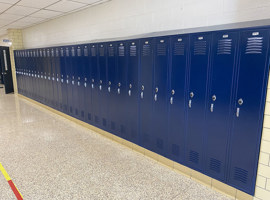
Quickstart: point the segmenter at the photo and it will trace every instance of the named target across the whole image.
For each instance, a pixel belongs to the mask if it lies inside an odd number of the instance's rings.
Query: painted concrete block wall
[[[249,21],[253,20],[270,19],[270,0],[165,0],[112,0],[110,2],[92,7],[45,23],[28,28],[23,31],[24,46],[27,48],[49,46],[53,45],[87,41],[91,40],[129,36],[153,32],[200,27]]]
[[[270,199],[270,79],[268,83],[267,99],[264,116],[264,121],[262,137],[261,145],[259,162],[257,179],[256,184],[255,196],[254,200],[260,200],[258,199],[265,200]]]

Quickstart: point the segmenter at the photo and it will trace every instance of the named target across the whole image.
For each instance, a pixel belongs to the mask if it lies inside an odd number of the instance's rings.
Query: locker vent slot
[[[69,55],[69,51],[70,50],[66,49],[66,54],[67,58]],[[45,54],[44,56],[46,56]]]
[[[173,53],[174,51],[174,55],[184,55],[185,52],[184,47],[184,43],[178,42],[179,43],[175,43],[174,46],[174,50]]]
[[[72,57],[76,56],[75,55],[75,49],[73,48],[72,47],[71,52]]]
[[[159,149],[163,149],[163,140],[159,138],[158,138],[156,142],[156,144]]]
[[[237,167],[235,167],[234,175],[234,179],[243,183],[247,183],[247,181],[248,171],[245,170],[241,168]]]
[[[104,56],[104,48],[99,48],[99,56]]]
[[[172,154],[176,156],[179,156],[179,145],[173,144],[172,147]]]
[[[91,120],[91,113],[88,113],[88,120]]]
[[[150,45],[149,44],[145,44],[144,46],[143,44],[143,53],[142,51],[143,56],[150,56]]]
[[[199,161],[199,153],[191,150],[189,154],[189,161],[193,162],[194,163],[198,163]]]
[[[262,53],[263,41],[263,37],[251,37],[253,38],[248,38],[247,44],[245,52],[245,54],[260,54]]]
[[[125,56],[125,47],[123,46],[119,46],[118,51],[119,49],[118,55],[122,57]]]
[[[220,173],[221,169],[221,161],[218,160],[214,158],[211,158],[210,161],[210,169],[218,173]]]
[[[77,55],[80,56],[81,56],[81,49],[77,49]]]
[[[103,127],[104,125],[106,128],[107,125],[107,121],[104,117],[102,120]]]
[[[227,55],[225,54],[229,55],[231,54],[232,44],[232,39],[223,39],[218,41],[218,45],[217,54],[220,55]]]
[[[88,56],[88,49],[86,47],[84,50],[84,56]]]
[[[96,55],[96,49],[92,47],[91,50],[91,56],[95,57]]]
[[[135,46],[130,46],[130,56],[137,56],[137,47]]]
[[[111,129],[114,130],[115,130],[115,122],[111,122]]]
[[[81,117],[84,118],[84,111],[81,111]]]
[[[64,50],[60,50],[61,57],[65,56],[64,55]],[[40,55],[42,56],[42,52]]]
[[[109,47],[108,50],[109,57],[113,57],[114,55],[114,47]]]
[[[166,44],[164,43],[161,43],[157,44],[157,55],[160,56],[166,56],[166,52],[167,54],[166,49]]]
[[[206,55],[206,41],[195,41],[194,44],[194,55]]]

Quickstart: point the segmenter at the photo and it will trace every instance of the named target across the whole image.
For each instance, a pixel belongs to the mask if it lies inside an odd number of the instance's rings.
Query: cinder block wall
[[[112,1],[75,13],[35,26],[23,30],[23,34],[24,44],[26,48],[38,47],[54,45],[58,44],[84,41],[98,39],[121,37],[146,33],[179,29],[184,29],[197,27],[201,27],[257,20],[270,18],[270,0],[166,0],[112,0]]]

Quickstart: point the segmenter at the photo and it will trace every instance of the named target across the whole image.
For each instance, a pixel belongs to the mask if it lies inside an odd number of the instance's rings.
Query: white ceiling
[[[106,2],[111,0],[0,0],[0,36],[7,34],[7,29],[12,28],[20,29],[28,27],[65,15],[88,7]]]

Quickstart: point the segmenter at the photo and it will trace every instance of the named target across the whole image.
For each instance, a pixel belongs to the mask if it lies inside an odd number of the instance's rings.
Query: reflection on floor
[[[123,199],[168,199],[184,200],[189,199],[209,200],[230,199],[172,170],[144,156],[76,124],[55,114],[18,97],[12,94],[6,96],[3,90],[0,90],[0,111],[1,115],[0,130],[0,161],[7,171],[26,200],[27,199],[41,200],[48,199]],[[4,177],[0,174],[0,200],[16,199]]]

